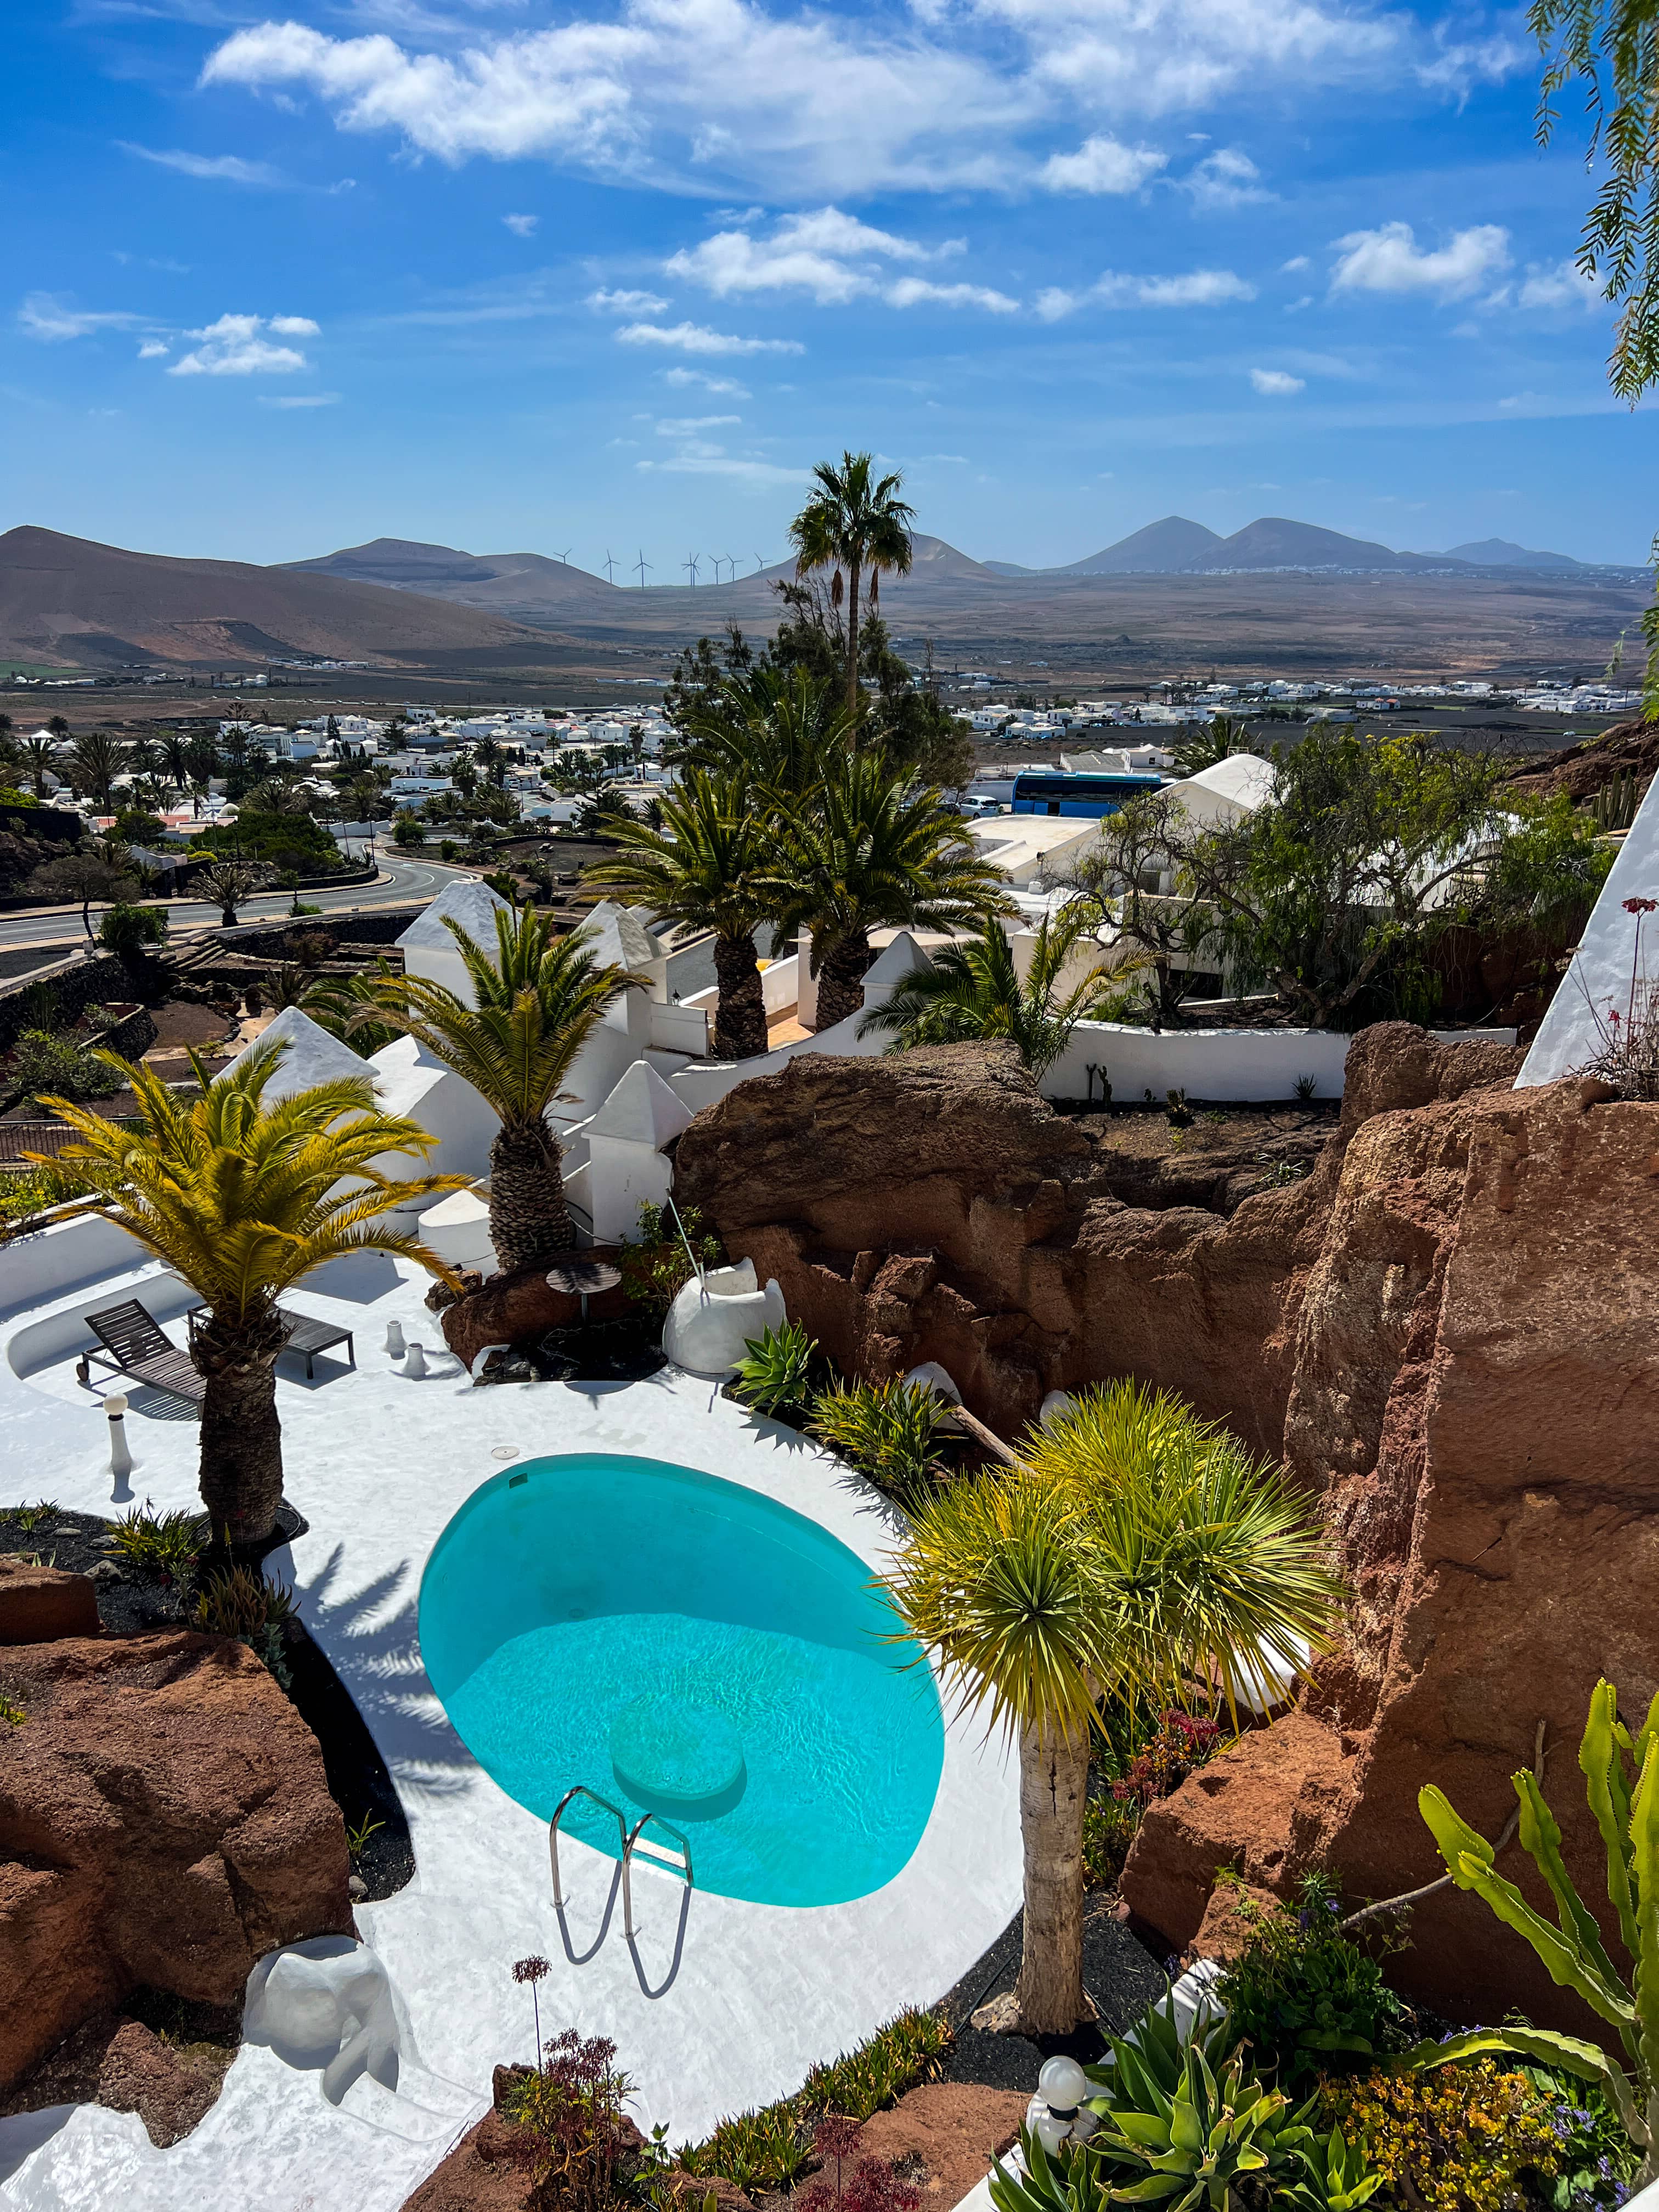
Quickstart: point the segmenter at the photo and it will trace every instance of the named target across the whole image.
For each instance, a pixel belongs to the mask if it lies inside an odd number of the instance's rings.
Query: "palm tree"
[[[37,731],[22,741],[19,750],[22,763],[32,781],[34,796],[39,801],[46,799],[46,775],[49,770],[56,772],[56,747],[51,738]]]
[[[741,678],[726,678],[711,700],[688,719],[680,758],[687,763],[743,776],[769,792],[792,812],[821,781],[826,764],[844,757],[855,744],[856,720],[828,686],[801,665],[787,671],[768,665]]]
[[[264,884],[270,871],[259,864],[231,856],[216,857],[195,877],[192,888],[198,888],[204,897],[220,906],[222,927],[236,927],[239,904]]]
[[[88,799],[94,799],[106,815],[115,804],[115,781],[126,766],[126,746],[106,730],[82,730],[69,758],[69,781]]]
[[[717,776],[695,767],[685,770],[678,789],[661,796],[661,826],[653,827],[631,817],[617,820],[610,831],[621,850],[586,872],[586,883],[650,908],[658,919],[712,932],[718,993],[714,1042],[716,1057],[738,1060],[767,1050],[767,1020],[756,946],[756,930],[772,910],[764,880],[769,841],[750,784],[738,776]]]
[[[826,1029],[862,1008],[862,979],[871,963],[870,931],[889,926],[956,928],[1007,907],[1006,884],[999,872],[978,856],[962,817],[945,805],[939,791],[896,773],[878,753],[845,754],[827,763],[815,799],[793,817],[780,811],[775,875],[766,888],[779,904],[779,934],[786,939],[804,926],[811,931],[811,972],[819,977],[817,1028]]]
[[[888,1051],[902,1051],[921,1045],[1000,1037],[1015,1043],[1024,1064],[1039,1079],[1064,1050],[1078,1022],[1096,1016],[1109,993],[1098,962],[1066,995],[1060,996],[1060,981],[1072,953],[1085,933],[1083,918],[1044,918],[1039,925],[1027,975],[1020,979],[1009,939],[1000,921],[987,917],[976,939],[945,946],[933,955],[928,967],[906,979],[884,1006],[865,1015],[859,1034],[890,1031],[896,1038]]]
[[[373,996],[373,1017],[392,1023],[471,1084],[501,1121],[490,1155],[489,1231],[499,1264],[506,1273],[546,1263],[572,1246],[574,1236],[560,1165],[560,1144],[545,1119],[579,1052],[616,996],[645,980],[593,959],[586,929],[560,939],[533,904],[516,913],[497,909],[495,958],[449,917],[444,917],[465,963],[475,1003],[438,983],[410,975],[386,979]]]
[[[963,1710],[982,1705],[1018,1745],[1025,1903],[1022,1966],[1014,1996],[1018,2027],[1030,2033],[1066,2033],[1086,2012],[1082,1972],[1082,1835],[1091,1742],[1104,1703],[1127,1710],[1201,1697],[1234,1711],[1240,1692],[1288,1679],[1328,1642],[1336,1588],[1322,1565],[1312,1517],[1277,1473],[1252,1462],[1237,1441],[1172,1397],[1129,1380],[1093,1391],[1027,1443],[1018,1467],[949,1486],[915,1508],[889,1587],[911,1634],[933,1650]]]
[[[848,571],[847,705],[854,714],[858,706],[858,637],[861,573],[870,571],[870,608],[878,605],[879,574],[884,570],[902,574],[911,568],[913,509],[898,497],[903,478],[896,471],[872,483],[873,465],[871,454],[844,452],[841,467],[821,462],[813,471],[817,489],[790,526],[790,538],[797,550],[797,575],[832,565],[831,604],[841,605],[842,565]]]
[[[162,771],[177,793],[182,793],[189,787],[192,774],[190,742],[177,730],[168,730],[161,734],[159,742],[159,751]]]
[[[463,1178],[430,1174],[392,1180],[375,1164],[387,1154],[427,1155],[435,1140],[416,1122],[378,1109],[369,1074],[333,1080],[268,1103],[264,1096],[286,1047],[259,1042],[215,1079],[192,1051],[197,1091],[177,1095],[149,1067],[102,1051],[94,1056],[121,1073],[139,1103],[137,1130],[59,1097],[43,1102],[79,1133],[58,1160],[76,1182],[76,1210],[112,1218],[198,1291],[208,1310],[192,1340],[191,1356],[204,1378],[198,1482],[213,1532],[234,1547],[257,1546],[270,1535],[283,1495],[281,1431],[275,1397],[275,1364],[286,1339],[277,1307],[281,1295],[331,1258],[374,1249],[405,1257],[451,1280],[451,1270],[413,1236],[381,1218],[417,1199],[463,1187]]]

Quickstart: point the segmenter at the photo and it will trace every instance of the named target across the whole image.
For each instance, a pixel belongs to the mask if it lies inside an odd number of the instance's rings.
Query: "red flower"
[[[1659,901],[1640,896],[1631,896],[1623,901],[1623,909],[1632,915],[1659,911]]]

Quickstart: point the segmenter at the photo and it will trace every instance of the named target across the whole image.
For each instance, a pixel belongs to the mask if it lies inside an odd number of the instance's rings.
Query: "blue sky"
[[[1537,63],[1519,13],[1324,0],[933,0],[826,11],[777,0],[295,0],[288,16],[233,0],[12,0],[1,374],[9,432],[1,517],[162,552],[288,560],[383,534],[629,564],[642,546],[655,582],[678,581],[686,552],[779,558],[806,467],[844,446],[869,447],[904,469],[921,524],[975,555],[1041,564],[1075,559],[1170,511],[1227,532],[1266,512],[1425,550],[1493,534],[1591,559],[1640,560],[1656,525],[1654,416],[1613,400],[1602,374],[1612,317],[1570,265],[1589,185],[1576,114],[1546,155],[1531,138]]]

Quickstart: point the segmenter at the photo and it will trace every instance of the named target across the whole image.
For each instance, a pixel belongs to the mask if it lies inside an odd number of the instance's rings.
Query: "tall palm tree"
[[[848,572],[847,704],[849,712],[856,714],[859,698],[858,654],[860,580],[865,570],[870,573],[870,606],[877,606],[880,572],[908,573],[911,566],[913,509],[898,497],[903,477],[896,471],[874,480],[872,455],[844,452],[841,466],[821,462],[813,471],[817,489],[790,526],[790,537],[797,553],[797,574],[832,566],[831,604],[841,605],[842,566]]]
[[[1045,918],[1039,924],[1028,973],[1020,979],[1012,945],[1000,921],[987,917],[976,939],[950,944],[933,954],[929,966],[910,976],[882,1006],[864,1016],[860,1034],[890,1032],[895,1036],[890,1052],[926,1044],[997,1038],[1014,1042],[1024,1063],[1039,1079],[1064,1050],[1078,1022],[1096,1015],[1110,993],[1098,961],[1069,993],[1060,996],[1060,978],[1085,930],[1083,917]]]
[[[184,793],[192,779],[191,742],[175,729],[163,732],[159,739],[159,751],[162,771],[176,792]]]
[[[192,1340],[191,1355],[205,1382],[201,1424],[199,1486],[214,1534],[234,1547],[259,1544],[271,1534],[283,1494],[283,1462],[274,1369],[286,1337],[276,1308],[282,1294],[331,1259],[361,1251],[389,1251],[451,1279],[450,1269],[416,1237],[381,1217],[420,1198],[462,1187],[464,1179],[432,1174],[393,1180],[375,1164],[387,1154],[427,1155],[435,1140],[417,1123],[376,1108],[370,1077],[337,1079],[268,1103],[264,1096],[287,1047],[258,1042],[215,1079],[192,1051],[196,1092],[176,1094],[149,1067],[102,1051],[96,1057],[120,1072],[138,1101],[140,1126],[134,1131],[62,1097],[43,1102],[79,1133],[58,1162],[78,1188],[76,1209],[111,1218],[179,1274],[203,1297],[208,1310]]]
[[[879,753],[848,753],[828,762],[814,798],[793,817],[781,810],[771,894],[778,902],[780,936],[787,937],[803,927],[811,931],[811,972],[819,977],[817,1027],[824,1030],[862,1008],[862,979],[871,963],[870,931],[889,926],[956,928],[1007,907],[1005,879],[977,854],[962,817],[944,804],[940,793],[894,770]]]
[[[50,737],[37,731],[23,740],[19,749],[22,763],[31,780],[35,798],[43,800],[46,795],[45,778],[48,771],[56,770],[56,746]]]
[[[709,702],[688,718],[680,758],[687,763],[741,776],[771,794],[786,811],[793,811],[821,781],[826,764],[844,757],[856,743],[856,720],[830,689],[800,665],[788,671],[765,665],[742,678],[726,678]]]
[[[108,731],[93,730],[82,732],[76,739],[69,760],[69,777],[77,791],[94,799],[105,812],[112,810],[113,781],[125,769],[127,755],[125,745]]]
[[[475,1003],[438,983],[409,975],[386,979],[373,996],[373,1018],[392,1023],[470,1083],[501,1122],[490,1152],[489,1231],[499,1264],[507,1273],[546,1263],[572,1246],[574,1236],[560,1164],[560,1143],[545,1118],[581,1048],[616,997],[645,980],[594,959],[587,929],[558,939],[533,904],[516,912],[497,909],[495,957],[450,917],[444,917],[464,961]]]
[[[770,844],[751,784],[738,775],[715,775],[694,767],[684,770],[678,789],[661,795],[661,826],[653,827],[632,817],[617,819],[609,832],[621,849],[586,872],[586,884],[650,908],[659,920],[712,931],[718,994],[714,1043],[717,1058],[739,1060],[767,1051],[767,1020],[756,946],[756,931],[773,908],[765,884]]]
[[[1322,1565],[1313,1518],[1277,1473],[1252,1462],[1237,1441],[1175,1399],[1127,1380],[1087,1394],[1065,1415],[1029,1438],[1018,1467],[949,1486],[916,1508],[889,1585],[896,1607],[916,1639],[933,1650],[963,1709],[982,1706],[1018,1745],[1025,1905],[1022,1965],[1014,1996],[1019,2026],[1034,2033],[1064,2033],[1085,2014],[1082,1972],[1082,1836],[1091,1743],[1104,1703],[1126,1708],[1202,1697],[1234,1711],[1240,1692],[1288,1678],[1328,1641],[1337,1589]]]

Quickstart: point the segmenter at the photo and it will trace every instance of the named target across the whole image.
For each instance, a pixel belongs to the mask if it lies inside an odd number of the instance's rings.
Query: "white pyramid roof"
[[[369,1064],[347,1044],[334,1036],[300,1008],[292,1006],[278,1012],[255,1042],[285,1042],[288,1047],[264,1094],[270,1101],[279,1100],[323,1082],[373,1074]],[[252,1046],[245,1046],[229,1065],[235,1066]]]
[[[1248,751],[1232,754],[1188,780],[1252,811],[1267,803],[1273,795],[1275,771],[1271,763]]]
[[[646,1143],[659,1150],[678,1136],[695,1117],[686,1105],[650,1065],[641,1059],[631,1064],[588,1124],[589,1136]]]
[[[637,912],[607,901],[599,902],[584,915],[580,926],[589,932],[592,956],[603,963],[635,969],[665,957],[663,948],[641,921]]]
[[[445,917],[453,918],[466,933],[486,950],[493,950],[496,943],[495,914],[513,911],[507,902],[483,883],[470,877],[453,879],[397,939],[398,947],[434,948],[459,953],[452,933],[445,926]]]
[[[880,953],[862,979],[866,997],[872,988],[882,985],[896,986],[910,975],[930,965],[927,956],[908,930],[902,930]]]

